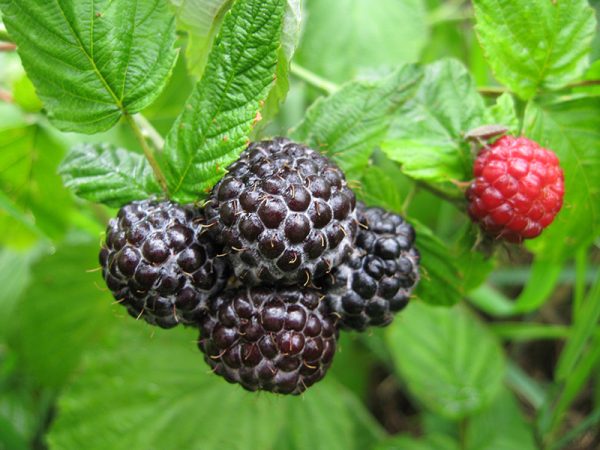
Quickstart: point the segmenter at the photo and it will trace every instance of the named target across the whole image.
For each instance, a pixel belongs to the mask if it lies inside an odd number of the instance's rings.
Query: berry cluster
[[[227,175],[214,187],[204,209],[194,205],[180,205],[167,201],[144,200],[125,205],[108,225],[106,241],[99,253],[104,279],[116,299],[133,316],[166,329],[181,324],[198,327],[200,331],[199,346],[208,364],[216,374],[251,391],[264,390],[285,394],[299,394],[324,377],[334,357],[339,329],[361,331],[370,326],[384,326],[390,323],[394,314],[405,307],[419,278],[419,255],[414,246],[414,229],[398,215],[357,203],[343,173],[333,162],[311,149],[283,138],[253,143],[228,169]]]

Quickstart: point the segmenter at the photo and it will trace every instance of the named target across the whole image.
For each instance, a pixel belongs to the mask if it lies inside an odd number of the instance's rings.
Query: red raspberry
[[[564,193],[564,176],[557,157],[552,151],[542,148],[535,142],[523,137],[503,136],[480,152],[475,161],[474,168],[474,180],[466,193],[469,204],[468,211],[473,221],[477,222],[486,233],[495,238],[501,238],[514,243],[519,243],[523,240],[537,237],[544,229],[550,225],[562,206]]]

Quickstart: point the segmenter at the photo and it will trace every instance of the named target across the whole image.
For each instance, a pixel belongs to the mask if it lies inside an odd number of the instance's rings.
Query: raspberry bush
[[[304,0],[62,0],[58,2],[0,0],[0,283],[0,449],[280,448],[285,449],[600,449],[599,333],[600,307],[600,110],[596,0]]]

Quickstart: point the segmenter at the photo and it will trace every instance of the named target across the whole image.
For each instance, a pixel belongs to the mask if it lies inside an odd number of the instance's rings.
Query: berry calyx
[[[535,238],[547,227],[551,224],[562,207],[564,194],[564,176],[557,157],[552,151],[542,148],[535,142],[524,137],[502,136],[490,146],[482,148],[475,161],[474,168],[474,180],[466,193],[469,204],[468,211],[473,221],[479,224],[483,231],[491,237],[514,243],[520,243],[525,239]]]

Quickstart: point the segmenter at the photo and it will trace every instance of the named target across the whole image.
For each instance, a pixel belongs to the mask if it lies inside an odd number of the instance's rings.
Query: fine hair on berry
[[[283,138],[253,143],[228,169],[228,173],[214,188],[206,208],[207,221],[213,236],[224,244],[237,277],[248,285],[270,284],[307,285],[313,280],[321,277],[346,259],[351,252],[357,229],[354,194],[348,186],[343,173],[335,164],[316,151]]]
[[[179,205],[169,201],[144,200],[133,202],[121,208],[116,218],[111,220],[107,229],[105,243],[100,250],[100,261],[106,283],[115,298],[133,317],[142,318],[149,323],[165,328],[170,328],[179,324],[194,325],[207,309],[208,298],[222,289],[226,282],[229,271],[224,259],[217,257],[219,248],[203,234],[203,216],[200,210],[191,205]]]
[[[313,289],[256,287],[252,288],[228,289],[213,300],[209,311],[200,324],[199,348],[205,355],[205,359],[214,372],[232,383],[238,383],[249,391],[264,390],[285,394],[299,394],[324,377],[332,361],[336,350],[337,330],[319,292]]]

